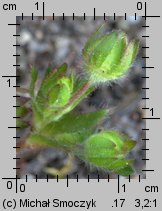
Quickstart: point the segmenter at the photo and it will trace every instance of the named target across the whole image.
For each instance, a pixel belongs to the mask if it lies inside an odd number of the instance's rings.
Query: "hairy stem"
[[[69,102],[65,107],[68,107],[78,100],[89,88],[90,88],[91,84],[89,81],[85,83],[72,97]]]

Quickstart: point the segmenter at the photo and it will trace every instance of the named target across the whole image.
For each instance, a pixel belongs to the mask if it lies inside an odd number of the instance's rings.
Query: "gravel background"
[[[68,71],[75,70],[81,77],[83,73],[81,54],[82,49],[86,41],[91,34],[99,26],[104,23],[103,17],[97,17],[94,22],[93,17],[86,17],[86,21],[81,17],[76,17],[74,22],[71,17],[65,17],[64,22],[61,17],[55,17],[55,21],[50,17],[46,17],[43,22],[42,17],[34,17],[34,21],[29,17],[24,17],[23,22],[19,16],[16,21],[21,24],[17,29],[17,34],[21,34],[16,43],[22,46],[17,48],[17,53],[21,55],[21,56],[17,58],[17,64],[21,64],[21,68],[17,69],[17,74],[21,75],[20,80],[16,82],[24,87],[28,86],[30,79],[30,66],[35,65],[39,72],[40,79],[43,77],[45,70],[49,64],[53,67],[57,67],[65,62],[68,64]],[[126,134],[137,141],[137,145],[130,155],[130,157],[134,157],[135,159],[134,165],[136,172],[132,178],[136,178],[139,173],[144,179],[145,175],[140,171],[145,168],[145,161],[141,160],[145,157],[145,153],[141,149],[145,146],[145,142],[141,140],[145,137],[145,131],[141,130],[145,127],[145,121],[141,118],[145,116],[144,110],[141,109],[145,106],[145,101],[140,99],[145,96],[145,92],[141,90],[145,85],[145,80],[141,77],[145,76],[145,71],[140,67],[145,66],[145,61],[140,57],[145,56],[145,51],[141,48],[134,65],[131,69],[127,77],[121,80],[117,83],[113,83],[99,87],[85,100],[76,108],[80,112],[87,112],[94,111],[99,108],[105,107],[110,109],[110,114],[104,123],[100,127],[99,129],[105,128],[106,129],[113,128]],[[22,179],[26,175],[31,178],[35,178],[35,174],[40,178],[46,178],[46,167],[55,167],[55,172],[51,175],[48,177],[55,178],[57,174],[61,174],[56,169],[60,170],[64,167],[68,165],[68,156],[62,152],[55,149],[47,148],[29,148],[23,147],[16,154],[22,158],[17,162],[17,166],[22,168],[17,173]],[[130,16],[125,21],[123,17],[116,17],[115,22],[112,17],[107,17],[106,26],[107,24],[107,31],[117,30],[120,29],[126,32],[131,40],[133,38],[139,38],[141,46],[145,46],[145,41],[142,37],[145,33],[144,28],[140,27],[144,24],[144,20],[140,17],[137,17],[137,20]],[[88,173],[91,178],[97,178],[99,173],[100,178],[107,178],[108,173],[112,179],[117,176],[110,172],[104,172],[98,169],[92,168],[76,158],[70,162],[71,168],[69,171],[61,173],[62,178],[68,173],[70,178],[76,178],[77,173],[80,178],[87,178]]]

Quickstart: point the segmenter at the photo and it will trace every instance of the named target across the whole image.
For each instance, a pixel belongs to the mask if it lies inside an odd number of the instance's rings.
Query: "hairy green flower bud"
[[[106,170],[110,170],[115,172],[126,176],[130,174],[132,174],[133,170],[131,166],[132,160],[129,160],[125,159],[126,156],[131,149],[135,146],[135,142],[131,140],[129,140],[127,136],[122,135],[115,131],[104,131],[100,133],[92,135],[89,139],[84,142],[83,151],[84,151],[83,155],[83,159],[89,162],[89,163],[102,168]]]
[[[53,107],[61,107],[68,103],[69,100],[71,96],[73,89],[73,78],[71,77],[67,78],[69,77],[64,77],[60,79],[53,88],[54,89],[51,89],[48,95],[49,103],[50,106]]]
[[[92,83],[105,82],[111,80],[117,79],[122,76],[126,73],[133,63],[136,57],[138,50],[139,46],[139,42],[135,40],[132,41],[128,44],[127,38],[125,33],[120,31],[115,31],[105,35],[101,35],[102,29],[104,27],[102,27],[94,33],[89,39],[85,45],[82,56],[83,56],[84,61],[85,65],[85,68],[89,76]]]

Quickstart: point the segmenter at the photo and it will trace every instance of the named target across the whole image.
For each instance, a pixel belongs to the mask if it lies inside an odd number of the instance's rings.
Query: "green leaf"
[[[61,149],[65,149],[69,151],[73,152],[73,151],[79,143],[81,143],[87,138],[91,135],[92,131],[88,130],[90,131],[85,131],[69,133],[64,133],[56,134],[54,137],[57,143],[58,147],[63,148]]]
[[[17,117],[21,117],[25,116],[28,112],[29,110],[25,107],[21,105],[21,106],[16,108],[16,115]],[[17,105],[18,105],[18,104],[17,103]]]
[[[36,144],[45,146],[50,147],[55,147],[64,150],[73,151],[77,144],[81,142],[83,142],[83,140],[91,134],[89,132],[79,133],[75,132],[77,133],[65,133],[53,135],[52,137],[41,134],[35,133],[33,133],[28,137],[27,142],[30,144]]]
[[[17,119],[16,122],[16,127],[21,127],[18,129],[22,129],[28,127],[28,124],[22,120],[21,119]]]
[[[57,146],[54,140],[49,138],[49,137],[44,136],[36,133],[32,133],[27,139],[27,143],[32,144],[43,145],[49,147],[55,147]]]
[[[99,123],[102,119],[106,117],[108,113],[108,111],[104,109],[102,109],[98,111],[85,114],[78,114],[70,113],[63,116],[59,121],[55,122],[53,122],[48,125],[43,129],[42,128],[41,133],[49,135],[49,136],[62,133],[72,133],[74,132],[90,130],[90,129],[95,127],[97,123]]]
[[[31,97],[34,97],[34,92],[35,86],[36,80],[37,82],[38,73],[35,67],[32,67],[31,72],[31,81],[29,90]]]
[[[33,125],[34,129],[39,130],[42,126],[44,117],[43,114],[42,109],[41,109],[39,104],[38,106],[38,102],[34,100],[32,102],[33,118]]]
[[[40,135],[47,137],[48,137],[52,140],[54,139],[56,143],[57,141],[58,146],[62,146],[64,148],[71,149],[77,145],[79,143],[81,143],[91,135],[93,131],[92,128],[94,128],[98,122],[99,123],[107,114],[107,110],[102,109],[102,110],[95,112],[84,114],[79,115],[71,113],[64,116],[58,121],[56,122],[52,122],[39,131]]]
[[[46,80],[48,76],[52,73],[53,70],[52,67],[48,67],[45,72],[44,79],[42,80]]]
[[[28,125],[24,120],[21,119],[28,114],[29,110],[29,109],[22,105],[24,104],[18,100],[17,99],[16,105],[21,107],[17,107],[16,110],[16,116],[20,118],[17,118],[16,121],[16,125],[18,128],[19,126],[21,130],[22,129],[29,126]]]

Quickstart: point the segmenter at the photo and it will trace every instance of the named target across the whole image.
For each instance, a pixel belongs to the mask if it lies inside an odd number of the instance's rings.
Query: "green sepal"
[[[70,98],[71,98],[72,90],[73,92],[73,76],[69,76],[71,77],[63,77],[59,80],[58,81],[55,87],[49,91],[48,96],[49,107],[58,108],[58,107],[62,107],[68,103]]]
[[[44,78],[42,81],[40,88],[36,97],[37,98],[32,99],[33,118],[34,127],[38,130],[45,125],[48,118],[46,118],[46,122],[44,119],[46,117],[54,115],[55,109],[53,113],[50,113],[50,109],[47,109],[49,111],[47,112],[46,112],[46,108],[51,108],[50,107],[48,100],[49,93],[56,85],[56,84],[60,78],[60,81],[64,74],[65,75],[67,69],[67,65],[66,64],[62,64],[57,70],[52,70],[52,68],[48,67],[45,74]],[[54,90],[53,91],[54,93]]]
[[[113,70],[116,69],[124,53],[126,47],[127,41],[125,33],[121,32],[119,33],[118,34],[118,38],[110,52],[108,53],[105,59],[100,68],[102,73],[101,74],[103,78],[107,77],[108,78],[109,76],[109,80],[116,78],[116,72]]]
[[[96,30],[90,37],[85,44],[83,49],[82,51],[82,55],[85,60],[88,60],[90,56],[91,56],[94,51],[94,50],[96,47],[104,38],[103,39],[104,35],[103,37],[99,37],[104,30],[105,25],[104,24]]]
[[[127,173],[133,172],[133,170],[131,166],[132,162],[132,160],[127,160],[126,157],[130,150],[135,146],[135,142],[132,140],[128,140],[128,137],[125,136],[115,131],[102,131],[102,132],[90,136],[82,145],[81,150],[76,151],[78,155],[80,158],[97,167],[99,167],[103,169],[113,171],[117,173],[117,172],[121,172],[122,175],[127,175],[128,177]],[[124,169],[126,169],[126,171],[124,174]]]
[[[48,96],[49,91],[51,91],[51,89],[55,87],[58,80],[65,75],[67,69],[67,65],[66,64],[62,64],[57,70],[52,70],[48,68],[46,71],[46,73],[39,90],[36,99],[36,103],[40,110],[42,110],[47,106]]]
[[[136,146],[136,142],[132,140],[125,136],[123,137],[125,137],[124,140],[125,140],[122,150],[124,154],[125,154],[130,151]]]
[[[103,63],[106,59],[107,55],[109,55],[109,54],[116,43],[117,41],[118,36],[117,32],[113,32],[108,35],[103,37],[105,38],[98,44],[94,50],[94,51],[90,59],[90,65],[92,68],[93,66],[95,70],[96,69],[100,68]]]
[[[121,175],[127,177],[133,174],[134,172],[134,170],[131,165],[125,165],[125,166],[119,169],[115,170],[115,173],[119,175]]]
[[[67,64],[64,64],[60,66],[57,70],[52,70],[54,71],[49,70],[49,68],[48,68],[44,78],[42,82],[41,86],[38,93],[38,98],[41,97],[47,97],[48,92],[54,87],[58,80],[59,79],[65,75],[67,68]]]
[[[133,40],[133,41],[129,43],[122,57],[121,56],[121,60],[120,62],[116,67],[115,69],[114,67],[114,74],[119,77],[126,73],[129,68],[130,68],[134,61],[138,52],[139,46],[139,41],[135,40]]]

